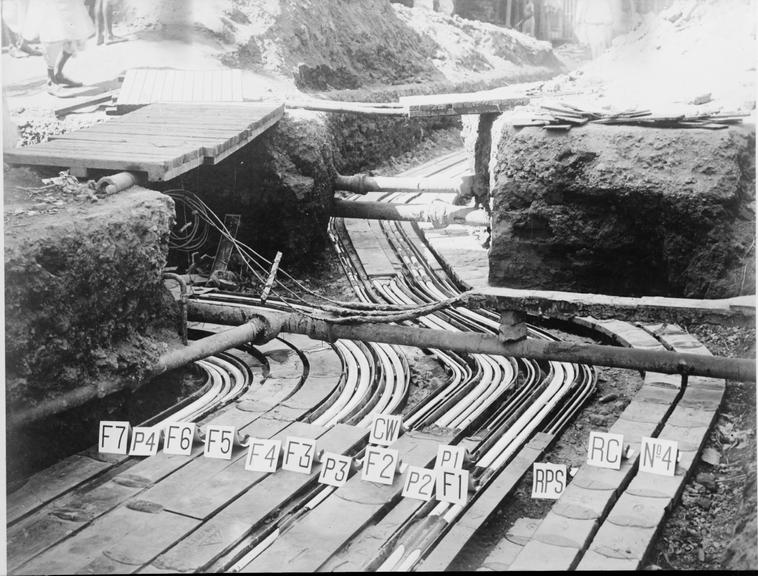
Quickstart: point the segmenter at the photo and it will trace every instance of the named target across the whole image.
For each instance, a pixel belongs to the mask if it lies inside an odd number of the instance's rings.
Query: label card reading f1
[[[212,458],[231,459],[235,432],[235,426],[212,425],[208,425],[205,432],[205,441],[204,456]]]
[[[617,434],[591,431],[589,438],[588,458],[587,463],[593,466],[620,470],[623,450],[623,434]]]
[[[167,425],[164,430],[164,441],[163,452],[167,454],[188,456],[191,455],[193,440],[196,428],[196,423],[189,423],[175,422]]]
[[[297,437],[287,437],[285,444],[282,469],[300,473],[309,474],[311,470],[316,453],[316,440]]]
[[[411,465],[408,468],[402,493],[402,497],[408,497],[425,501],[429,501],[433,498],[436,479],[436,471]]]
[[[104,453],[122,454],[127,455],[130,424],[125,421],[101,421],[99,429],[98,451]]]
[[[662,475],[674,476],[675,472],[678,452],[678,443],[675,441],[644,437],[642,439],[639,469],[642,472],[649,472]]]
[[[396,441],[399,436],[402,424],[402,416],[398,415],[395,416],[378,414],[374,416],[370,433],[369,443],[385,446],[389,446]]]
[[[558,499],[563,492],[566,486],[567,476],[565,464],[538,463],[534,463],[533,467],[532,498],[549,499]]]
[[[259,472],[275,472],[277,468],[281,446],[281,440],[251,438],[249,441],[248,452],[245,463],[245,469],[250,471]]]
[[[129,453],[130,456],[151,456],[157,454],[160,437],[160,428],[152,427],[134,427],[132,435],[131,447]]]
[[[341,487],[347,483],[352,462],[352,458],[338,454],[329,452],[325,452],[322,458],[322,465],[318,480],[319,483],[325,484],[337,487]]]
[[[464,505],[467,501],[469,477],[469,472],[466,470],[455,470],[439,468],[436,471],[437,476],[436,481],[436,496],[438,501]]]
[[[399,458],[399,454],[397,450],[372,446],[368,446],[365,450],[361,479],[367,481],[376,482],[389,485],[393,484],[395,473]]]
[[[462,469],[466,450],[464,446],[443,445],[439,445],[437,457],[435,463],[435,468]]]

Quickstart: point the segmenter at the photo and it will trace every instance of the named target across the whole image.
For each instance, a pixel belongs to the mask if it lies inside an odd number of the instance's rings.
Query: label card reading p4
[[[164,441],[163,452],[167,454],[188,456],[191,455],[193,440],[196,428],[196,423],[189,423],[175,422],[166,425],[164,432]]]
[[[372,446],[368,446],[365,451],[361,475],[361,479],[367,481],[376,482],[389,485],[393,484],[395,473],[399,458],[399,454],[397,450]]]
[[[337,487],[341,487],[347,483],[353,458],[330,452],[325,452],[322,458],[322,465],[318,480],[319,483],[325,484]]]
[[[549,499],[558,499],[563,492],[566,486],[567,477],[565,464],[538,463],[534,463],[533,467],[532,498]]]
[[[102,453],[109,453],[126,455],[128,450],[128,443],[130,424],[125,421],[101,421],[99,429],[98,451]]]
[[[245,463],[245,469],[250,471],[259,472],[276,472],[281,448],[281,440],[251,438],[249,441],[248,452]]]
[[[436,481],[436,496],[439,501],[463,505],[466,503],[468,494],[469,472],[466,470],[456,470],[441,468],[436,469],[437,476]]]
[[[621,466],[622,455],[623,451],[623,434],[596,432],[590,431],[587,463],[593,466],[618,470]]]
[[[410,465],[407,470],[403,489],[402,493],[402,497],[408,497],[425,501],[429,501],[433,498],[436,479],[436,471]]]
[[[676,441],[645,437],[642,438],[639,468],[640,472],[648,472],[656,474],[671,476],[675,475],[678,451],[678,444]]]
[[[134,427],[132,435],[131,447],[129,453],[130,456],[151,456],[157,454],[161,432],[160,428],[154,427]]]
[[[205,432],[205,441],[204,456],[212,458],[231,459],[235,432],[235,426],[212,425],[208,425]]]
[[[369,443],[385,446],[389,446],[396,441],[399,436],[402,425],[402,416],[397,415],[395,416],[378,414],[374,416],[370,432]]]
[[[310,473],[316,453],[316,440],[297,437],[287,437],[285,443],[282,469],[294,472],[308,474]]]

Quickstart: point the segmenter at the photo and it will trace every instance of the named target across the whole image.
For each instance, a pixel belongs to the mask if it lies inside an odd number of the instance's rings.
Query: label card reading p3
[[[191,455],[193,440],[196,428],[196,423],[189,423],[175,422],[166,425],[164,432],[164,443],[163,452],[167,454],[189,456]]]
[[[433,498],[436,479],[436,471],[416,466],[409,466],[406,474],[405,481],[402,493],[402,497],[408,497],[425,501],[429,501]]]
[[[656,474],[671,476],[675,475],[678,451],[678,444],[676,441],[644,437],[642,439],[639,469],[642,472],[648,472]]]
[[[278,463],[281,446],[281,440],[251,438],[249,441],[248,452],[245,463],[245,469],[250,471],[259,472],[276,472]]]
[[[318,480],[319,483],[340,487],[346,484],[347,482],[352,461],[351,457],[329,452],[325,452],[322,458],[322,465]]]
[[[98,451],[102,453],[127,454],[128,448],[128,441],[130,425],[127,421],[101,421],[99,429]]]
[[[290,471],[299,473],[310,474],[313,463],[316,453],[316,440],[297,437],[287,437],[285,444],[282,468]]]
[[[129,453],[130,456],[151,456],[157,454],[160,437],[161,428],[151,427],[134,427],[132,435],[131,447]]]
[[[385,446],[389,446],[396,441],[399,436],[402,425],[402,416],[397,415],[395,416],[378,414],[374,416],[370,432],[369,443]]]
[[[231,459],[235,432],[235,426],[212,425],[208,425],[205,432],[205,441],[204,456],[212,458]]]
[[[361,475],[361,479],[367,481],[376,482],[389,485],[393,484],[395,473],[399,458],[399,454],[397,450],[372,446],[368,446],[365,451]]]
[[[437,476],[436,481],[436,495],[438,501],[464,505],[466,504],[468,494],[469,472],[466,470],[456,470],[441,468],[436,469]]]
[[[549,499],[558,499],[563,492],[566,486],[567,477],[565,464],[538,463],[534,463],[533,467],[532,498]]]
[[[623,451],[623,435],[619,434],[598,432],[592,431],[589,437],[589,443],[587,464],[594,466],[619,470],[621,466],[622,455]]]

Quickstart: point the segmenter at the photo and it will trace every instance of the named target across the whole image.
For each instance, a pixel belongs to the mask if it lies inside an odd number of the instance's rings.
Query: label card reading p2
[[[393,484],[396,468],[398,463],[399,455],[398,450],[372,446],[368,446],[365,451],[361,479],[367,481],[376,482],[389,485]]]
[[[549,499],[558,499],[563,492],[566,486],[567,477],[565,464],[538,463],[534,463],[533,467],[532,498]]]
[[[466,470],[456,470],[441,468],[436,469],[437,476],[436,481],[436,496],[439,501],[463,505],[466,503],[468,494],[469,472]]]
[[[167,454],[188,456],[191,455],[193,440],[196,428],[196,423],[189,423],[175,422],[167,425],[164,431],[164,443],[163,452]]]
[[[589,443],[587,464],[594,466],[619,470],[621,466],[622,455],[623,451],[623,435],[619,434],[598,432],[592,431],[589,437]]]
[[[642,472],[648,472],[656,474],[671,476],[675,475],[678,451],[678,444],[676,441],[644,437],[642,439],[639,469]]]
[[[429,501],[433,498],[436,479],[436,471],[414,466],[409,466],[407,471],[404,485],[402,493],[402,497],[408,497],[425,501]]]
[[[325,452],[322,458],[322,465],[318,480],[319,483],[340,487],[346,484],[348,479],[352,461],[351,457],[329,452]]]
[[[308,474],[310,473],[316,453],[316,440],[297,437],[287,437],[285,445],[282,468],[293,472]]]
[[[99,434],[98,451],[102,453],[127,454],[130,423],[125,421],[100,421]]]
[[[131,447],[129,453],[130,456],[151,456],[157,454],[161,432],[160,428],[154,427],[134,427],[132,435]]]
[[[281,448],[281,440],[263,439],[252,438],[249,440],[248,451],[245,463],[245,469],[250,471],[259,472],[276,472]]]
[[[439,445],[437,457],[435,463],[435,468],[458,469],[462,469],[466,450],[465,446],[443,445]]]
[[[397,415],[395,416],[378,414],[374,416],[370,433],[369,443],[376,444],[383,446],[389,446],[396,441],[399,436],[402,425],[402,416]]]
[[[212,458],[231,459],[235,432],[235,426],[212,425],[208,425],[205,432],[205,441],[204,456]]]

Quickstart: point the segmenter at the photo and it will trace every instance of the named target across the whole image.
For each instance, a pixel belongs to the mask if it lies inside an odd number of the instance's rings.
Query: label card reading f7
[[[175,422],[167,425],[164,430],[164,441],[163,452],[167,454],[188,456],[191,455],[193,440],[196,428],[196,423],[189,423]]]
[[[389,485],[393,484],[395,473],[399,458],[399,454],[397,450],[372,446],[368,446],[365,451],[361,479],[367,481],[376,482]]]
[[[352,461],[351,457],[329,452],[325,452],[322,458],[322,465],[318,480],[319,483],[340,487],[346,484],[348,479]]]
[[[465,470],[460,470],[442,469],[438,468],[436,471],[437,475],[436,482],[436,494],[437,500],[454,504],[466,504],[468,493],[469,471]]]
[[[281,445],[281,440],[251,438],[249,441],[248,452],[245,463],[245,469],[250,471],[274,473],[277,469]]]
[[[316,440],[297,437],[287,437],[285,444],[282,469],[300,473],[309,474],[311,470],[316,453]]]
[[[129,453],[130,456],[151,456],[157,454],[160,437],[160,428],[152,427],[134,427],[132,435],[131,447]]]
[[[436,479],[436,471],[411,465],[408,468],[402,493],[402,497],[408,497],[425,501],[429,501],[433,498]]]
[[[235,426],[212,425],[208,425],[205,432],[205,441],[204,456],[212,458],[231,459],[235,432]]]
[[[620,470],[623,450],[623,434],[617,434],[591,431],[589,438],[588,458],[587,463],[593,466]]]
[[[402,416],[398,415],[395,416],[378,414],[374,416],[370,432],[369,443],[376,444],[383,446],[389,446],[396,441],[399,436],[402,425]]]
[[[567,480],[566,468],[566,464],[534,463],[533,467],[532,498],[549,499],[558,499],[565,489]]]
[[[675,475],[678,451],[678,444],[676,441],[644,437],[642,439],[639,469],[642,472],[648,472],[656,474],[671,476]]]
[[[435,468],[462,469],[464,461],[466,450],[464,446],[443,445],[439,445],[437,457],[435,463]]]
[[[125,421],[101,421],[99,429],[98,451],[104,453],[123,454],[127,454],[130,423]]]

